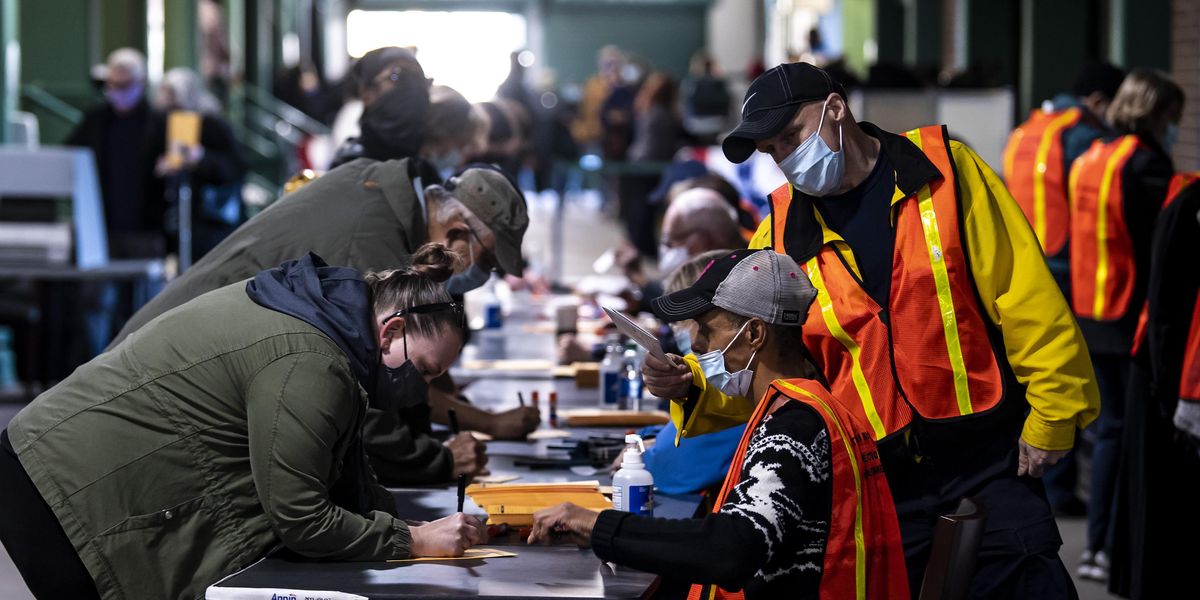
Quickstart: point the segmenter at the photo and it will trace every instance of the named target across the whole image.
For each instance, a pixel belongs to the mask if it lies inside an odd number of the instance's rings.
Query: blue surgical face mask
[[[438,173],[443,180],[449,179],[461,163],[462,157],[460,152],[456,149],[453,149],[440,155],[429,157],[427,161]]]
[[[822,108],[818,130],[801,143],[792,153],[777,164],[789,182],[798,190],[807,195],[818,197],[829,195],[840,185],[844,172],[844,155],[843,151],[833,152],[820,135],[828,99]],[[842,132],[839,124],[839,147],[842,147]]]
[[[674,247],[670,247],[665,244],[660,244],[658,267],[661,274],[667,275],[674,271],[684,264],[690,258],[687,249],[681,246]]]
[[[443,286],[452,295],[460,295],[483,286],[491,278],[491,273],[480,268],[477,264],[473,249],[473,241],[468,238],[468,248],[471,261],[469,267],[462,272],[451,276]]]
[[[107,89],[104,93],[107,100],[114,109],[119,112],[125,112],[130,110],[136,106],[141,99],[143,92],[143,85],[139,83],[128,86],[123,89]]]
[[[747,321],[724,349],[712,351],[696,357],[709,385],[712,385],[728,396],[745,398],[749,392],[750,384],[753,377],[753,372],[749,367],[753,362],[756,352],[753,352],[745,368],[734,373],[728,371],[725,363],[724,354],[737,340],[750,322]]]
[[[682,325],[673,325],[672,330],[673,336],[677,347],[681,355],[685,356],[692,353],[690,328]]]
[[[1168,153],[1170,153],[1173,147],[1178,140],[1179,136],[1179,125],[1175,123],[1168,123],[1166,126],[1166,130],[1162,142],[1164,149]]]

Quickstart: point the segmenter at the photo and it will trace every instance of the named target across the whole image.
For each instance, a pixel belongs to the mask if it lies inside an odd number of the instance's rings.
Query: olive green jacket
[[[159,315],[204,293],[252,277],[261,271],[314,252],[331,265],[351,267],[363,272],[399,268],[409,265],[411,254],[428,239],[426,218],[414,189],[409,160],[378,161],[358,159],[331,171],[300,189],[282,198],[241,226],[133,315],[110,345],[109,349]]]
[[[348,266],[363,272],[403,267],[409,264],[411,254],[428,239],[426,217],[415,192],[410,160],[376,161],[360,158],[335,169],[280,200],[243,225],[134,314],[110,344],[109,349],[163,313],[202,294],[248,278],[312,251],[331,265]],[[395,416],[371,409],[366,423],[368,433],[366,449],[384,485],[405,485],[450,481],[453,462],[452,453],[438,441]]]
[[[21,463],[58,519],[105,599],[202,598],[207,586],[282,547],[306,556],[334,560],[377,560],[409,557],[411,541],[408,525],[394,517],[394,501],[367,470],[374,510],[363,517],[332,504],[328,491],[341,472],[365,420],[366,393],[357,382],[345,355],[332,340],[304,321],[254,304],[245,293],[245,282],[237,282],[166,313],[34,400],[11,421],[7,431]]]

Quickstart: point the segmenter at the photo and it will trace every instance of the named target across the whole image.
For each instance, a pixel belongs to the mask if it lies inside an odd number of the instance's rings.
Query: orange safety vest
[[[1200,179],[1200,172],[1181,172],[1173,175],[1168,187],[1167,196],[1163,206],[1164,211],[1173,202],[1183,189]],[[1148,324],[1148,310],[1149,304],[1148,299],[1142,306],[1135,332],[1130,356],[1136,356],[1145,340]]]
[[[1200,295],[1198,295],[1190,325],[1180,383],[1180,396],[1182,400],[1200,402]]]
[[[820,319],[813,314],[804,325],[803,338],[831,385],[835,396],[848,402],[878,441],[910,426],[914,411],[926,420],[946,420],[977,414],[998,406],[1003,396],[1003,382],[996,351],[991,345],[985,314],[979,305],[960,230],[958,190],[945,127],[930,126],[905,133],[942,174],[892,206],[895,237],[891,289],[887,311],[890,328],[881,316],[883,310],[865,291],[848,265],[853,260],[828,243],[801,265],[816,288]],[[774,249],[788,252],[785,240],[787,213],[792,204],[791,187],[784,185],[771,194]]]
[[[713,510],[719,512],[728,495],[738,483],[750,440],[763,419],[790,401],[801,402],[810,406],[823,418],[829,435],[832,470],[832,508],[818,597],[829,600],[908,599],[909,591],[900,531],[892,499],[875,444],[866,428],[818,382],[804,379],[776,380],[759,403],[744,432]],[[688,600],[742,599],[743,593],[726,591],[713,584],[694,584],[689,591]]]
[[[1076,316],[1097,321],[1113,321],[1122,318],[1127,312],[1133,295],[1137,274],[1133,243],[1124,219],[1123,174],[1125,165],[1141,145],[1136,135],[1125,135],[1108,142],[1097,140],[1074,164],[1070,172],[1071,236],[1070,260],[1072,307]]]
[[[1070,108],[1062,111],[1051,112],[1035,109],[1027,120],[1011,133],[1004,152],[1004,174],[1006,186],[1025,214],[1047,256],[1056,256],[1063,250],[1069,238],[1070,219],[1066,168],[1064,164],[1062,136],[1067,129],[1079,122],[1083,112],[1078,108]]]

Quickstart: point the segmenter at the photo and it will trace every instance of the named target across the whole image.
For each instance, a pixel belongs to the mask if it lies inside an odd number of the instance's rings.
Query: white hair
[[[159,87],[169,89],[175,101],[176,106],[163,108],[173,108],[204,113],[215,113],[220,112],[220,103],[206,89],[199,75],[194,71],[185,67],[178,67],[170,70],[165,73]]]
[[[146,75],[146,60],[143,54],[139,50],[128,47],[123,47],[115,50],[109,54],[106,63],[107,69],[110,71],[115,68],[120,68],[129,73],[132,78],[138,81],[145,81]]]

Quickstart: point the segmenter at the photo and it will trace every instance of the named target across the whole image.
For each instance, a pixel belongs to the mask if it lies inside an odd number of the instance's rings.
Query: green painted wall
[[[164,0],[165,8],[164,24],[165,28],[164,72],[175,67],[183,67],[198,68],[199,46],[199,30],[196,0]]]
[[[1069,89],[1079,71],[1090,57],[1088,40],[1092,33],[1090,0],[1057,0],[1053,2],[1034,0],[1021,0],[1021,24],[1020,71],[1017,102],[1018,115],[1022,117],[1044,100]]]
[[[567,3],[547,3],[542,9],[544,28],[544,54],[548,65],[555,70],[559,81],[581,83],[596,72],[596,53],[603,45],[612,43],[647,59],[653,68],[667,71],[677,77],[685,76],[691,55],[705,44],[705,22],[707,3],[660,4],[576,1]]]
[[[99,5],[99,17],[101,26],[97,54],[99,60],[115,49],[123,47],[133,47],[145,52],[147,23],[146,14],[146,0],[103,0]],[[163,0],[169,4],[176,0]]]
[[[998,73],[1000,84],[1015,85],[1017,78],[1019,51],[1018,39],[1019,27],[1019,0],[967,0],[967,37],[966,62],[968,66],[977,65]]]
[[[899,65],[905,63],[905,44],[907,33],[904,26],[906,9],[904,0],[877,0],[875,8],[875,26],[874,30],[878,46],[878,62]]]
[[[843,51],[848,68],[861,77],[865,77],[869,65],[864,50],[864,46],[867,41],[876,39],[875,32],[875,0],[844,0],[842,4],[843,40]]]

